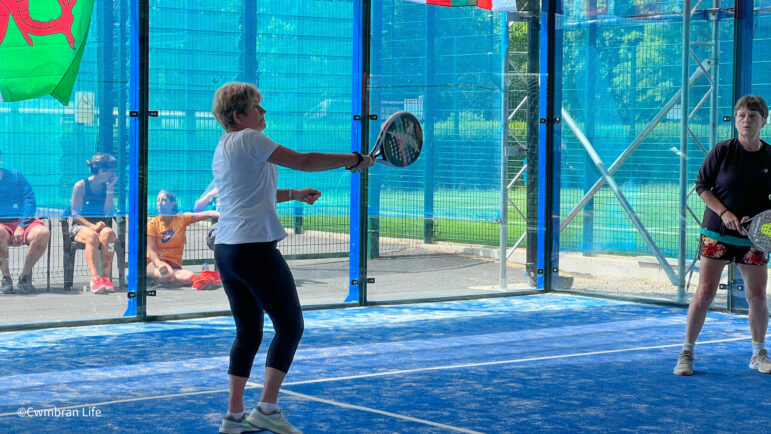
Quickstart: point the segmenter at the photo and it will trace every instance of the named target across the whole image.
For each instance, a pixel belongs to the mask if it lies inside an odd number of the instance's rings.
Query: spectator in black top
[[[745,284],[747,298],[749,305],[749,320],[753,344],[753,355],[748,366],[763,373],[771,373],[771,365],[765,345],[769,314],[766,302],[767,266],[769,256],[753,246],[741,224],[752,216],[771,207],[771,146],[760,139],[760,133],[768,119],[768,107],[760,96],[746,95],[738,101],[734,109],[735,126],[739,137],[718,143],[711,151],[700,169],[696,183],[696,190],[706,207],[702,223],[701,240],[699,247],[700,263],[699,283],[688,311],[685,342],[674,371],[675,375],[689,375],[693,374],[694,346],[705,320],[707,312],[715,296],[724,266],[731,261],[737,263]]]
[[[114,291],[114,286],[111,280],[114,246],[117,236],[108,224],[114,212],[114,190],[117,180],[116,169],[117,161],[115,157],[109,154],[100,152],[94,155],[87,163],[92,175],[77,182],[73,188],[71,203],[71,213],[73,220],[69,235],[72,240],[85,245],[85,257],[91,279],[91,292],[100,294]]]

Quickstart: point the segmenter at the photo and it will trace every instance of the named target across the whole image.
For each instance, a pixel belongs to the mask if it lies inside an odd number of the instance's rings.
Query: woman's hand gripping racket
[[[767,253],[771,252],[771,210],[766,210],[749,219],[743,221],[741,225],[746,228],[747,235],[754,245],[757,248]]]
[[[401,111],[393,114],[386,120],[376,141],[369,155],[377,162],[392,167],[407,167],[416,161],[421,154],[423,142],[423,135],[422,128],[416,116],[406,111]]]

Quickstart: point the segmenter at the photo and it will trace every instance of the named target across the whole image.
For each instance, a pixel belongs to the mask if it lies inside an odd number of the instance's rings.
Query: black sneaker
[[[32,281],[31,274],[24,276],[20,276],[18,280],[17,285],[19,292],[24,293],[32,293],[36,291],[36,288],[32,285]]]
[[[0,285],[0,290],[5,294],[9,294],[14,292],[13,284],[12,280],[10,276],[5,276],[2,278],[2,282]]]

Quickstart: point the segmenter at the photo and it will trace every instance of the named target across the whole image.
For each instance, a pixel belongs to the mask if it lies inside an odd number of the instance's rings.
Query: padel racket
[[[767,253],[771,252],[771,210],[765,210],[741,224],[746,227],[749,225],[747,232],[748,237],[757,248]]]
[[[369,155],[377,162],[392,167],[407,167],[418,159],[422,150],[423,140],[422,128],[416,116],[406,111],[401,111],[393,114],[385,121],[373,148]]]

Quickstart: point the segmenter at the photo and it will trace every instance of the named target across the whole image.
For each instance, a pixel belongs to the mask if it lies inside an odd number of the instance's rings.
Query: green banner
[[[0,0],[0,102],[27,100],[50,94],[64,105],[68,104],[78,72],[88,34],[94,0]]]

